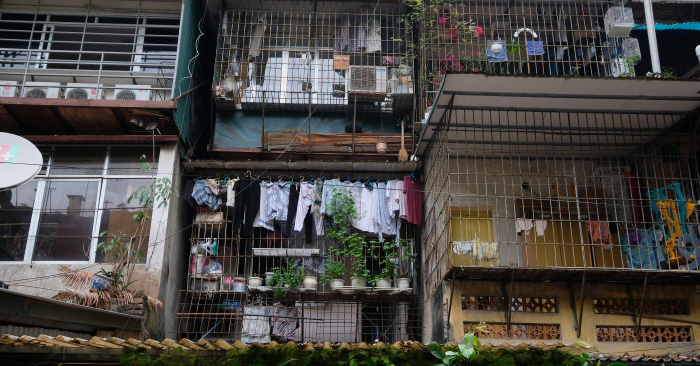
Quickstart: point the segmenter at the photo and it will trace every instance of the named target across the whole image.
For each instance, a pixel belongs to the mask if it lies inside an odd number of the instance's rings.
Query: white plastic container
[[[605,30],[608,37],[627,37],[634,26],[633,12],[631,8],[623,7],[612,7],[607,10],[604,19]]]
[[[375,286],[377,288],[391,288],[392,286],[392,281],[391,279],[383,278],[381,279],[377,279]]]

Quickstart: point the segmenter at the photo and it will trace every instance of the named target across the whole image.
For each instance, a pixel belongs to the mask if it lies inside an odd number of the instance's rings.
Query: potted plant
[[[395,241],[396,249],[398,251],[397,264],[395,268],[395,288],[411,288],[411,272],[412,270],[411,261],[413,257],[411,242],[405,239],[399,239]]]
[[[290,290],[298,288],[303,282],[304,278],[301,266],[297,265],[296,259],[291,259],[286,268],[280,267],[273,268],[273,274],[269,285],[274,287],[274,297],[278,298],[286,296]]]
[[[339,249],[343,256],[351,257],[351,285],[354,287],[366,287],[367,279],[369,276],[369,271],[367,268],[367,261],[365,250],[367,246],[365,238],[360,234],[356,232],[350,233],[349,229],[352,223],[352,219],[357,217],[353,196],[346,190],[337,190],[333,195],[330,205],[330,211],[333,218],[333,224],[329,229],[327,233],[328,238],[336,240],[340,243]]]
[[[248,286],[251,287],[257,287],[262,286],[263,280],[261,277],[254,275],[253,275],[248,278]]]
[[[302,283],[302,288],[306,289],[310,289],[316,291],[318,286],[318,282],[317,277],[318,276],[314,275],[307,274],[306,276],[305,274]]]
[[[328,255],[326,257],[324,263],[324,272],[321,276],[320,279],[323,284],[329,283],[331,288],[332,289],[337,287],[344,286],[345,283],[343,278],[347,273],[344,261],[341,260],[342,254],[339,249],[331,248]]]
[[[393,258],[386,257],[380,263],[380,273],[373,277],[370,282],[378,288],[388,288],[392,287],[392,277],[393,277],[396,265]]]
[[[265,273],[265,285],[268,286],[272,286],[271,282],[274,274],[274,272],[270,271],[266,272]]]

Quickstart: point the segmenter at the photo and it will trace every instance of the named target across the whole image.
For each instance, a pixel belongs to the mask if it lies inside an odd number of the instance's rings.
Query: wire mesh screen
[[[605,22],[606,14],[613,8],[613,12],[624,6],[621,1],[480,1],[435,1],[425,6],[421,34],[425,50],[422,54],[422,69],[426,78],[424,82],[429,104],[433,93],[438,87],[446,72],[484,72],[490,74],[513,75],[612,77],[635,77],[634,65],[640,61],[638,43],[627,35],[634,22],[628,18],[625,24],[627,34],[613,31],[624,22]]]
[[[684,117],[677,115],[516,112],[469,110],[454,110],[445,114],[446,131],[444,139],[449,151],[449,161],[439,161],[429,169],[449,169],[450,246],[436,254],[446,256],[441,263],[457,267],[589,268],[663,271],[668,270],[699,271],[695,251],[700,242],[696,209],[700,191],[700,176],[698,166],[700,151],[696,126],[697,113]],[[441,248],[439,240],[426,238],[426,251]]]
[[[390,112],[397,109],[409,110],[412,106],[413,82],[412,61],[404,57],[408,38],[401,16],[403,7],[397,4],[338,2],[298,2],[269,1],[241,6],[222,12],[213,88],[220,106],[232,108],[279,110],[343,110],[350,107]]]
[[[236,210],[229,205],[231,200],[247,194],[240,185],[234,196],[225,196],[221,206],[215,211],[194,213],[192,230],[190,258],[186,288],[180,292],[177,317],[178,333],[191,339],[218,338],[264,343],[273,340],[357,342],[412,340],[420,336],[420,311],[417,299],[418,270],[414,261],[420,233],[414,225],[403,221],[397,235],[380,235],[350,227],[343,237],[364,238],[364,243],[346,241],[338,237],[336,216],[320,215],[320,222],[312,211],[301,216],[289,211],[286,219],[275,218],[261,227],[246,227],[244,219],[236,229]],[[298,176],[294,182],[287,171],[285,178],[272,174],[261,181],[251,178],[246,188],[262,184],[260,189],[272,184],[292,186],[300,181]],[[334,187],[353,182],[330,179],[315,179],[313,184],[329,184]],[[388,265],[392,268],[388,284],[375,283]],[[350,278],[367,269],[362,276],[370,280],[366,287]],[[377,188],[396,177],[371,178]],[[352,180],[361,187],[371,185],[369,177]],[[275,206],[275,200],[261,195],[259,199]],[[343,282],[336,287],[335,279]]]

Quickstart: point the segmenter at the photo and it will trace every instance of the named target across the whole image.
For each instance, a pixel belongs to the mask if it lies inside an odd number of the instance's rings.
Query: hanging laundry
[[[234,185],[234,191],[236,192],[233,219],[233,233],[236,234],[241,228],[241,237],[249,237],[252,230],[253,224],[260,207],[260,180],[245,179],[238,180]]]
[[[298,309],[295,307],[288,307],[283,305],[279,302],[276,302],[273,307],[272,334],[281,338],[285,341],[288,340],[293,340],[297,337],[298,321]]]
[[[406,197],[406,217],[407,221],[416,225],[421,225],[422,221],[423,193],[423,187],[418,181],[406,176],[404,179],[404,190]]]
[[[402,197],[406,197],[403,194],[403,181],[396,180],[392,180],[387,182],[386,192],[386,196],[388,199],[388,207],[390,215],[393,219],[395,217],[397,218],[401,217],[401,201]],[[405,212],[405,199],[404,201],[404,214]]]
[[[226,187],[226,195],[227,199],[225,204],[229,207],[235,207],[235,195],[234,185],[237,180],[238,182],[238,179],[232,179],[227,182]]]
[[[364,188],[364,184],[360,182],[344,182],[343,184],[347,187],[354,200],[355,216],[351,218],[351,223],[354,228],[360,229],[360,216],[362,212],[361,201],[362,203],[362,192]]]
[[[601,242],[603,249],[612,249],[611,239],[612,240],[610,231],[609,226],[607,222],[594,221],[590,221],[586,223],[591,240],[594,242]]]
[[[539,238],[545,235],[545,231],[547,227],[547,221],[543,220],[534,220],[534,225],[536,234]]]
[[[224,191],[224,190],[216,179],[206,179],[205,181],[211,190],[213,194],[217,196],[221,195]]]
[[[282,221],[286,222],[288,213],[288,208],[291,184],[284,182],[275,182],[268,188],[267,199],[268,200],[266,218],[268,222],[275,221]]]
[[[260,185],[259,208],[253,223],[252,227],[260,227],[264,228],[268,230],[273,230],[274,220],[269,221],[266,215],[267,215],[268,211],[267,207],[269,202],[268,198],[268,194],[271,191],[272,183],[266,182],[263,181]]]
[[[397,215],[392,215],[389,210],[389,199],[387,189],[387,183],[382,182],[378,182],[376,187],[377,195],[376,203],[377,207],[376,209],[378,213],[377,218],[377,223],[379,239],[383,239],[383,235],[396,235],[399,229],[400,221]]]
[[[498,246],[498,242],[487,242],[476,239],[477,240],[472,241],[472,253],[471,258],[475,260],[494,260],[499,258]]]
[[[341,183],[339,179],[332,179],[330,180],[326,180],[323,184],[321,201],[320,212],[321,214],[325,214],[329,216],[333,216],[333,209],[331,203],[337,190],[341,188]]]
[[[296,218],[296,213],[298,205],[299,197],[299,184],[291,184],[290,189],[290,194],[288,206],[287,222],[285,226],[285,234],[291,237],[293,231]]]
[[[368,188],[367,186],[363,187],[361,195],[361,211],[358,223],[358,229],[367,232],[375,234],[379,232],[377,220],[378,214],[378,208],[377,204],[378,198],[376,187],[374,183],[370,183]]]
[[[314,188],[313,184],[306,182],[301,182],[300,187],[299,199],[298,201],[294,223],[294,231],[301,231],[304,225],[304,221],[308,212],[313,201],[313,194]]]
[[[214,194],[211,189],[208,183],[204,180],[196,180],[194,184],[191,196],[192,196],[197,204],[202,206],[206,206],[213,210],[217,210],[222,203],[221,198]]]
[[[453,251],[455,254],[460,255],[467,255],[471,253],[472,251],[472,242],[470,241],[453,241],[452,243]]]
[[[322,179],[317,179],[313,182],[314,186],[312,196],[312,204],[310,210],[313,217],[315,227],[318,235],[324,235],[325,232],[324,227],[324,221],[323,216],[321,213],[322,198],[323,196],[324,183]]]
[[[648,229],[628,229],[627,234],[620,239],[620,247],[625,257],[628,268],[639,269],[658,269],[660,261],[665,260],[665,257],[658,257],[657,247],[663,252],[663,238],[657,241],[654,228]]]
[[[524,233],[524,235],[529,236],[530,232],[530,231],[533,227],[533,220],[529,219],[516,219],[515,221],[515,225],[516,233],[520,234]]]
[[[254,58],[260,55],[262,47],[263,38],[267,25],[267,20],[265,15],[259,15],[257,24],[253,27],[251,37],[249,49],[249,57]]]
[[[350,42],[351,26],[349,17],[346,16],[342,18],[340,27],[336,27],[336,35],[334,49],[337,53],[338,52],[348,51],[350,47]]]
[[[246,306],[244,309],[244,314],[242,323],[241,342],[248,344],[256,342],[259,343],[270,343],[270,327],[268,318],[269,313],[268,308],[261,306]]]
[[[381,31],[381,24],[379,20],[375,18],[371,18],[368,22],[367,38],[366,43],[366,52],[377,52],[381,51],[381,42],[382,38]]]

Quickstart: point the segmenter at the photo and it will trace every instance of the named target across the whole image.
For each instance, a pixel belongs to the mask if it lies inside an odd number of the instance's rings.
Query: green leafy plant
[[[347,190],[343,189],[338,189],[333,193],[330,204],[333,222],[326,235],[330,239],[337,240],[340,244],[337,254],[347,256],[351,258],[351,268],[350,272],[352,276],[362,278],[368,278],[370,273],[367,267],[367,258],[365,253],[367,246],[366,240],[360,233],[354,232],[350,233],[352,220],[357,218],[354,196]]]
[[[336,279],[340,279],[347,274],[345,263],[342,259],[342,251],[338,249],[334,248],[330,248],[328,254],[325,258],[324,263],[324,272],[320,278],[320,283],[325,284],[330,283],[331,280]]]
[[[286,267],[277,267],[273,268],[273,275],[269,284],[274,287],[274,296],[278,298],[284,297],[288,294],[290,290],[298,288],[303,281],[304,277],[302,267],[298,265],[296,259],[291,259]]]
[[[449,351],[443,351],[439,345],[435,343],[432,343],[428,346],[432,355],[442,361],[443,365],[451,365],[457,361],[461,363],[468,362],[476,359],[479,353],[481,347],[481,343],[473,333],[469,333],[464,335],[464,343],[459,345],[459,351],[447,350]]]

